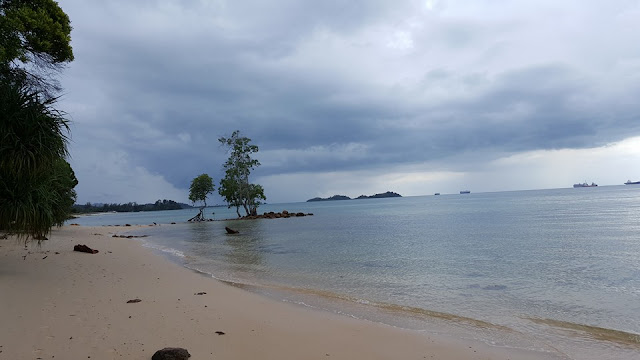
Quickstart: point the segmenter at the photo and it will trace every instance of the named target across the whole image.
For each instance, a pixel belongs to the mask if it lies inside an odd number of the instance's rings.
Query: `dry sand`
[[[545,355],[491,347],[482,344],[430,336],[424,334],[305,308],[263,297],[195,273],[155,254],[135,239],[113,238],[112,233],[120,234],[127,228],[66,226],[54,231],[41,247],[30,245],[27,249],[20,243],[12,239],[0,241],[0,359],[149,359],[156,350],[166,347],[185,347],[192,355],[192,359],[335,359],[543,359]],[[85,244],[100,251],[97,255],[71,251],[74,244]],[[142,302],[126,303],[137,298]]]

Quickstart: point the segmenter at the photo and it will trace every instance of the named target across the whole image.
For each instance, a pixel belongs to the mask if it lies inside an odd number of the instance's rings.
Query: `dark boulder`
[[[225,229],[228,235],[229,234],[238,234],[239,232],[239,231],[231,229],[232,228],[226,227],[225,228]]]
[[[91,248],[85,245],[83,245],[77,244],[79,245],[75,245],[73,250],[76,251],[80,252],[84,252],[92,254],[98,253],[99,251]]]
[[[191,356],[187,350],[183,348],[164,348],[164,349],[156,351],[152,357],[152,360],[186,360],[191,357]]]

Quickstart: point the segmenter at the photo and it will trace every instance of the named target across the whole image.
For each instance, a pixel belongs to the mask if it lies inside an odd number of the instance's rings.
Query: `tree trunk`
[[[197,222],[206,221],[205,217],[203,212],[205,207],[201,207],[198,214],[187,221],[192,222],[192,221]]]
[[[250,215],[250,212],[248,208],[246,203],[243,203],[243,205],[245,212],[247,216]]]

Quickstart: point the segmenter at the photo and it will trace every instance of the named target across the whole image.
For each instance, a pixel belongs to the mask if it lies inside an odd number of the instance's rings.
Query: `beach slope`
[[[49,239],[39,247],[32,244],[25,248],[22,243],[12,239],[0,241],[0,359],[150,359],[156,350],[166,347],[184,347],[197,359],[437,359],[542,359],[539,354],[490,347],[482,344],[443,338],[314,310],[266,298],[198,274],[155,254],[138,240],[112,237],[126,229],[121,227],[88,227],[66,226],[53,231]],[[96,254],[73,252],[75,244],[85,244],[100,251]],[[134,298],[142,301],[128,304]]]

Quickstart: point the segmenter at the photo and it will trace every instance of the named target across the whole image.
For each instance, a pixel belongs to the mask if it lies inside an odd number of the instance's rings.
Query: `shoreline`
[[[34,244],[25,249],[23,245],[11,239],[0,242],[0,317],[9,325],[0,330],[0,358],[45,358],[148,359],[158,349],[174,346],[187,348],[194,359],[214,358],[219,359],[347,359],[362,358],[385,359],[552,359],[555,354],[494,347],[478,342],[441,337],[348,317],[274,300],[196,273],[157,254],[140,241],[111,235],[145,227],[66,226],[52,231],[50,238],[39,247]],[[85,244],[100,251],[97,255],[72,252],[74,244]],[[129,304],[125,303],[134,298],[142,299],[141,303]]]

